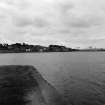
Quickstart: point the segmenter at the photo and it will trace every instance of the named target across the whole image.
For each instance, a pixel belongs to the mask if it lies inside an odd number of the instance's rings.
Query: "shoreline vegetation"
[[[5,44],[0,44],[0,53],[27,53],[42,52],[78,52],[76,51],[83,52],[92,52],[96,51],[94,52],[99,51],[105,51],[105,49],[103,48],[94,48],[90,47],[86,49],[82,49],[76,48],[78,49],[74,48],[76,49],[72,48],[70,48],[65,46],[57,45],[49,45],[48,47],[40,45],[31,45],[24,43],[19,43],[11,44],[3,43]]]

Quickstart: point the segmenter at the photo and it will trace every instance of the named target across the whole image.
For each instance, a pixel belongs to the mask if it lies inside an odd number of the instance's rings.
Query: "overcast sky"
[[[89,46],[100,47],[104,47],[105,49],[105,0],[0,0],[0,42],[14,43],[17,42],[24,42],[34,44],[39,44],[43,45],[56,44],[64,45],[72,47],[85,47]]]

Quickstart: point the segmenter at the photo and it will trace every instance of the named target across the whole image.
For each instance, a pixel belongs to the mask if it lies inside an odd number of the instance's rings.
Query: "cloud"
[[[105,11],[102,11],[105,9],[103,9],[105,2],[102,0],[101,1],[97,0],[91,0],[93,1],[89,0],[88,1],[80,0],[78,2],[75,0],[74,1],[74,5],[72,9],[67,12],[63,13],[62,16],[63,17],[62,20],[63,21],[65,25],[76,28],[86,28],[103,24],[105,15]]]
[[[17,27],[23,27],[32,26],[37,28],[41,28],[45,27],[49,25],[49,22],[46,20],[40,17],[35,17],[34,19],[27,17],[26,18],[19,16],[21,17],[16,17],[13,22],[13,24]]]
[[[66,45],[74,45],[72,46],[80,45],[84,44],[85,47],[85,42],[88,42],[89,45],[91,38],[98,40],[98,38],[103,38],[103,37],[105,33],[104,28],[105,30],[105,1],[103,0],[76,0],[0,0],[0,37],[3,36],[5,40],[12,42],[20,41],[20,42],[29,40],[28,41],[29,43],[33,42],[33,44],[36,42],[42,43],[46,45],[47,44],[51,42],[52,43],[62,43]],[[96,40],[98,46],[103,44],[99,44],[99,40],[98,43]]]

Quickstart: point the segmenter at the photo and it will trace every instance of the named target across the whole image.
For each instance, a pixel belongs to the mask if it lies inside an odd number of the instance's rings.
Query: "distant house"
[[[32,50],[30,49],[26,49],[25,48],[26,52],[30,52]]]
[[[14,46],[10,45],[8,46],[8,50],[10,50],[14,48],[12,47]]]
[[[47,51],[48,48],[43,46],[37,45],[35,45],[32,49],[33,52],[43,52]]]
[[[70,50],[64,46],[54,45],[50,45],[49,47],[49,51],[56,52],[66,52]]]

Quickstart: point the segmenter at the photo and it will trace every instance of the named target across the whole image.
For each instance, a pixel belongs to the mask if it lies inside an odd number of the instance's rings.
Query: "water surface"
[[[30,53],[26,54],[22,53],[18,54],[0,54],[0,65],[31,65],[35,66],[38,70],[44,77],[47,81],[54,85],[58,91],[62,94],[74,105],[105,105],[105,52],[67,52],[63,53]]]

